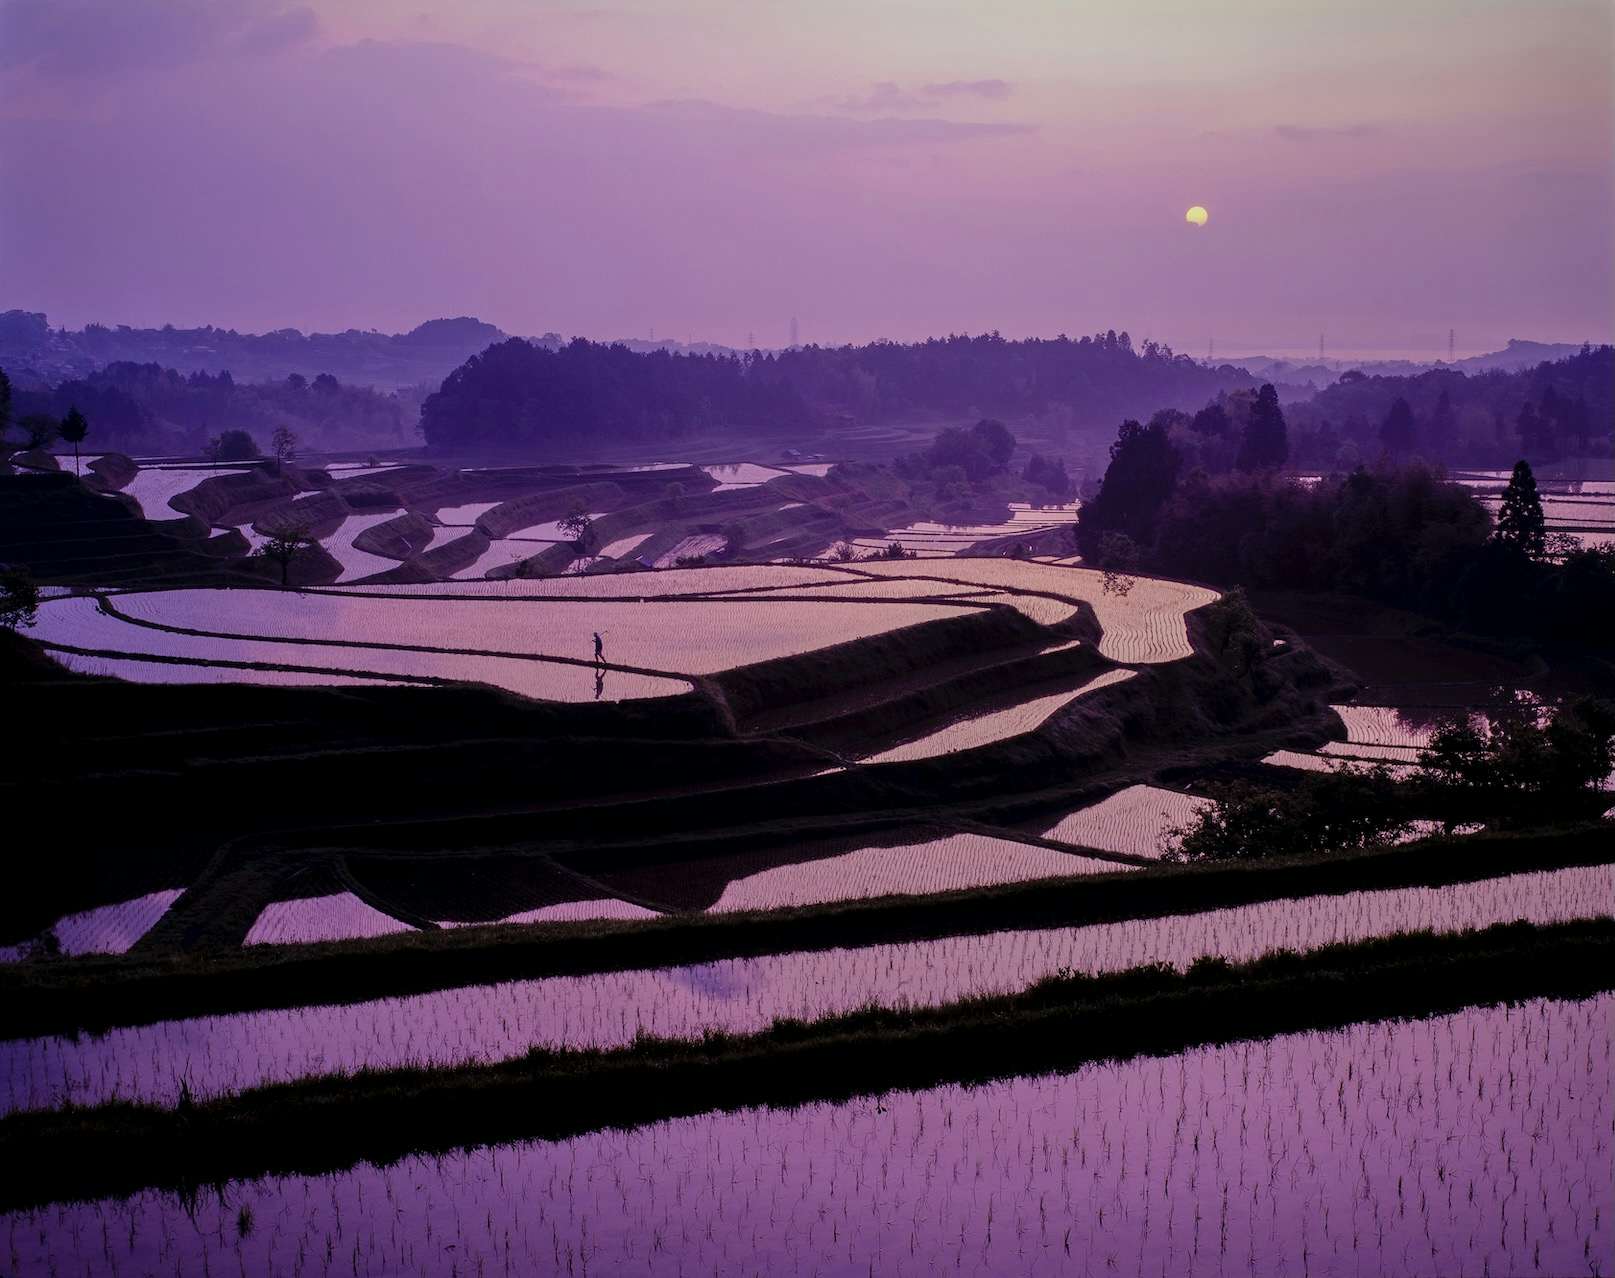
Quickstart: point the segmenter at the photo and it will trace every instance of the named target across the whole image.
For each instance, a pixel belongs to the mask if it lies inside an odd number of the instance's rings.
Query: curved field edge
[[[454,1069],[381,1071],[268,1087],[176,1110],[121,1104],[0,1119],[0,1161],[29,1173],[0,1187],[0,1210],[135,1192],[150,1187],[184,1190],[269,1174],[333,1172],[356,1164],[525,1139],[548,1139],[749,1105],[789,1105],[1070,1069],[1093,1060],[1169,1054],[1200,1046],[1546,996],[1585,997],[1615,986],[1615,921],[1545,926],[1510,924],[1453,936],[1418,933],[1323,949],[1305,957],[1281,953],[1238,967],[1214,961],[1180,972],[1151,966],[1102,977],[1057,977],[1018,995],[969,1000],[934,1009],[871,1011],[812,1023],[784,1022],[757,1036],[710,1035],[697,1041],[649,1040],[612,1052],[535,1052],[516,1062]]]
[[[1161,866],[1106,875],[1028,882],[917,897],[889,897],[775,911],[674,917],[634,923],[603,921],[535,926],[503,925],[400,934],[371,940],[243,948],[235,951],[16,964],[0,970],[0,1004],[6,1008],[4,1036],[14,1038],[107,1029],[196,1016],[345,1003],[503,981],[688,965],[722,959],[844,948],[1029,928],[1074,926],[1194,913],[1284,898],[1470,882],[1512,873],[1610,862],[1609,825],[1597,822],[1561,830],[1435,838],[1368,852],[1257,862]]]

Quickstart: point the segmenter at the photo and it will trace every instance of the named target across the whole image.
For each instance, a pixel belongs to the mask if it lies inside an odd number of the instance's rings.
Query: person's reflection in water
[[[594,676],[594,699],[598,701],[602,699],[606,674],[604,666],[596,666]]]

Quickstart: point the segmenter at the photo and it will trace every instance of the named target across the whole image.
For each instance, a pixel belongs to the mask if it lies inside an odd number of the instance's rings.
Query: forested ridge
[[[514,339],[491,347],[456,369],[422,407],[422,431],[431,446],[511,446],[598,438],[655,439],[725,428],[788,429],[843,420],[870,422],[926,417],[1034,414],[1065,405],[1077,426],[1102,426],[1127,413],[1147,413],[1163,406],[1195,406],[1221,391],[1251,386],[1255,380],[1242,369],[1207,367],[1150,341],[1135,349],[1127,333],[1108,332],[1091,337],[1009,340],[997,334],[937,338],[910,344],[878,342],[862,346],[806,347],[733,356],[648,354],[579,339],[555,350]]]

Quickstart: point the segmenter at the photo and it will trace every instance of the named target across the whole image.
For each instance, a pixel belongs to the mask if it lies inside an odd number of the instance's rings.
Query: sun
[[[1196,226],[1204,226],[1208,220],[1208,212],[1203,206],[1195,205],[1188,209],[1185,215],[1186,222]]]

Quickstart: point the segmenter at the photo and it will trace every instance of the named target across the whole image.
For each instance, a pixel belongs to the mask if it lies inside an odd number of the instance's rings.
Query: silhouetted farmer
[[[602,636],[598,631],[593,634],[594,659],[597,664],[603,664],[603,647]]]

